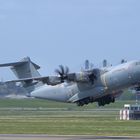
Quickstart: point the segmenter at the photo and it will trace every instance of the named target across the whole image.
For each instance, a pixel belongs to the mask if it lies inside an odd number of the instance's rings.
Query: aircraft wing
[[[87,83],[91,82],[93,84],[96,79],[95,75],[92,73],[88,74],[90,73],[81,72],[79,73],[70,73],[66,75],[62,76],[52,76],[36,77],[27,78],[19,79],[15,80],[7,81],[7,83],[12,82],[21,82],[40,81],[44,83],[44,84],[53,85],[51,86],[55,85],[60,84],[66,81],[71,82],[83,83]]]
[[[40,81],[49,85],[55,85],[65,82],[63,81],[76,82],[85,82],[86,80],[86,78],[81,74],[69,73],[71,74],[68,74],[65,78],[64,76],[62,80],[62,77],[58,76],[51,76],[37,77],[26,78],[18,79],[14,80],[6,81],[7,83],[14,82],[21,82],[36,81]]]
[[[97,78],[98,74],[97,74],[99,70],[98,69],[94,69],[87,71],[82,71],[78,73],[69,73],[69,69],[68,67],[64,67],[61,65],[58,67],[60,68],[55,70],[55,71],[57,75],[58,76],[46,76],[42,77],[42,76],[27,78],[21,78],[25,76],[22,76],[20,79],[8,81],[6,82],[27,82],[38,81],[36,82],[40,81],[46,84],[51,85],[55,85],[60,84],[66,81],[69,82],[85,83],[89,83],[94,84],[94,83]],[[0,67],[14,66],[12,67],[23,65],[23,63],[27,63],[29,61],[33,64],[36,69],[39,69],[40,67],[32,62],[29,58],[27,59],[23,59],[22,61],[18,62],[2,64],[0,64]]]
[[[40,81],[49,85],[56,85],[61,83],[60,80],[61,79],[57,76],[47,76],[43,77],[38,77],[26,78],[14,80],[6,81],[6,83],[15,82],[22,82],[35,81]]]

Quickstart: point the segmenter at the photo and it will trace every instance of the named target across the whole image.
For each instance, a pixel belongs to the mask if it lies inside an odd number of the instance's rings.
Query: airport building
[[[125,104],[123,109],[120,110],[120,120],[140,120],[140,105],[138,104],[131,105],[129,104]]]

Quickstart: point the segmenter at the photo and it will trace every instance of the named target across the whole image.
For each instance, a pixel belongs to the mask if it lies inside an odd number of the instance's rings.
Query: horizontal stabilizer
[[[0,64],[0,67],[4,67],[13,66],[18,66],[23,64],[27,62],[25,61],[21,62],[17,62],[11,63]]]
[[[13,66],[14,67],[26,64],[27,63],[31,62],[36,69],[40,69],[40,66],[32,62],[29,57],[25,57],[27,58],[23,58],[21,61],[17,62],[9,63],[0,64],[0,67],[4,67]]]

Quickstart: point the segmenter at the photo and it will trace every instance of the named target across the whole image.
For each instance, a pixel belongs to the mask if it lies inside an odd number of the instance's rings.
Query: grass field
[[[74,104],[67,104],[47,101],[45,100],[40,100],[30,99],[26,100],[24,99],[20,100],[0,99],[0,133],[3,134],[48,134],[79,135],[95,135],[124,136],[124,135],[129,136],[140,136],[140,121],[119,121],[119,109],[122,108],[124,103],[131,103],[128,101],[124,102],[118,101],[114,104],[109,105],[103,108],[100,108],[93,104],[83,107],[78,107]]]

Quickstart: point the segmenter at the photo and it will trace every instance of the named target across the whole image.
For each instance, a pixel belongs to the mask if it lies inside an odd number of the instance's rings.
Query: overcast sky
[[[96,65],[101,65],[102,60],[106,58],[109,62],[114,64],[118,64],[122,58],[129,60],[140,59],[140,0],[0,0],[0,63],[10,62],[19,60],[26,56],[30,56],[32,60],[41,66],[41,70],[40,71],[42,75],[54,74],[54,69],[60,64],[68,65],[72,71],[80,69],[86,59],[88,59]],[[0,71],[0,78],[7,79],[11,79],[13,75],[7,68],[2,68]]]

